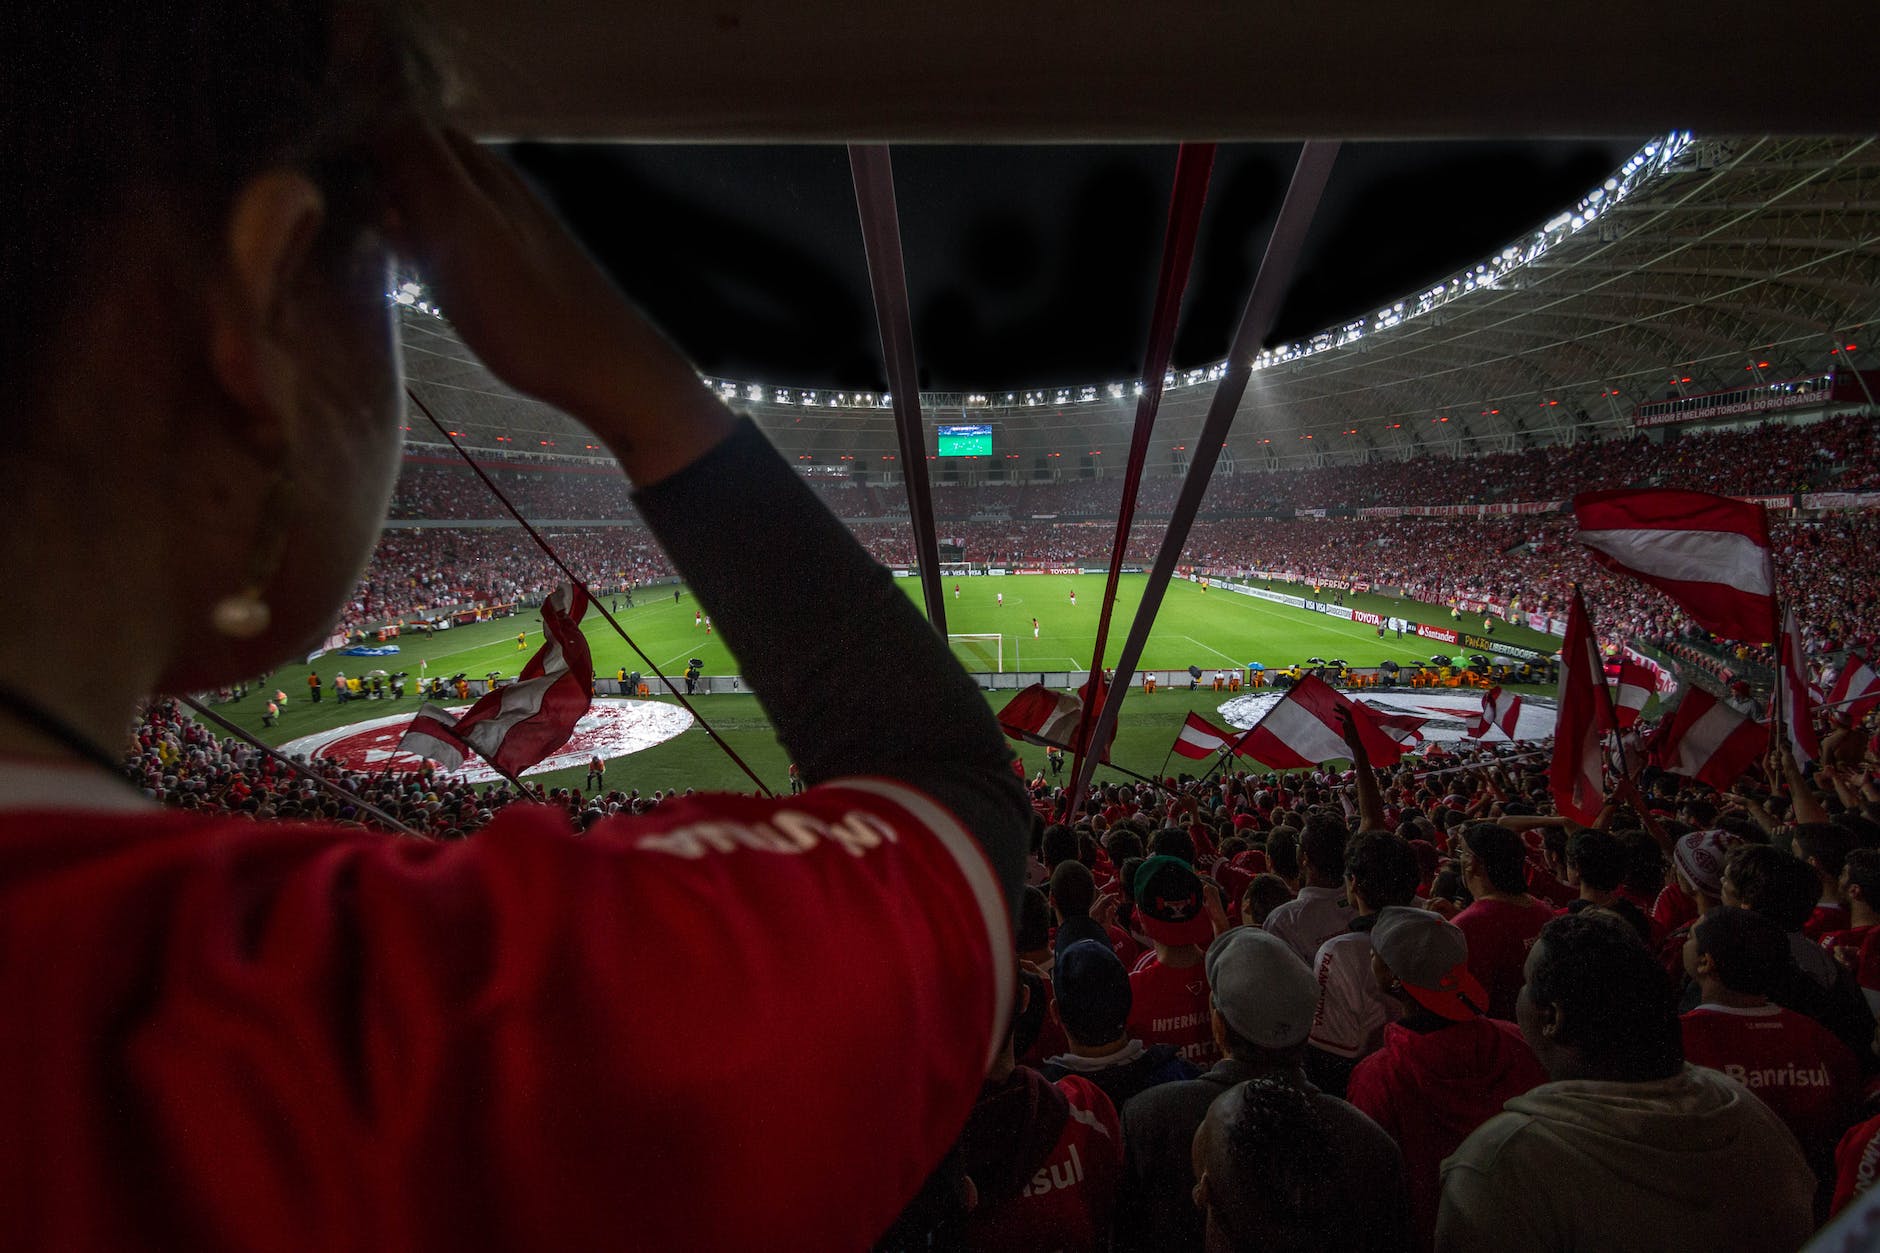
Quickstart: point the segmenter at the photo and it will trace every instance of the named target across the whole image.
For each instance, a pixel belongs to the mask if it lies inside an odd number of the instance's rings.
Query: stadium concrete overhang
[[[1880,116],[1880,77],[1872,73],[1871,49],[1880,44],[1880,6],[1799,0],[1779,6],[1731,0],[1697,9],[1614,0],[1522,5],[1463,0],[1434,9],[1377,0],[1334,6],[1093,0],[946,0],[920,5],[827,0],[674,4],[661,0],[437,0],[435,7],[475,84],[474,125],[488,137],[662,141],[1033,141],[1614,135],[1682,128],[1711,133],[1802,133],[1869,129]]]

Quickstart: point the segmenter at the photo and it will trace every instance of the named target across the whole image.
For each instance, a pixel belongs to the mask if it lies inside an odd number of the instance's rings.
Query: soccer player
[[[1076,592],[1074,588],[1069,592],[1069,602],[1071,607],[1075,607],[1076,601]]]
[[[1034,635],[1034,640],[1038,639],[1040,630],[1038,619],[1034,617],[1031,621]]]
[[[1003,594],[1001,592],[995,594],[998,607],[1002,607],[1003,603]]]
[[[960,584],[956,581],[953,589],[953,593],[956,600],[960,598],[961,591]]]
[[[516,637],[517,643],[517,650],[520,651],[524,650],[526,646],[526,634],[520,631]]]
[[[695,628],[699,627],[703,625],[703,618],[702,611],[695,610]]]

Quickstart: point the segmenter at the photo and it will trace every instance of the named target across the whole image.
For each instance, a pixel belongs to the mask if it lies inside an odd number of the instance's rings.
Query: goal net
[[[1003,672],[1003,636],[999,634],[948,634],[948,641],[953,654],[968,672]]]

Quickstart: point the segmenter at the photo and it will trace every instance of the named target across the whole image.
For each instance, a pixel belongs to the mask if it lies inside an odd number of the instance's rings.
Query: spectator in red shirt
[[[440,72],[407,33],[403,5],[209,1],[178,9],[80,1],[9,8],[0,57],[0,302],[9,312],[0,376],[9,404],[8,523],[0,571],[57,609],[58,626],[0,651],[0,992],[17,1029],[0,1032],[0,1203],[10,1244],[58,1250],[554,1247],[862,1249],[915,1192],[969,1113],[1014,1002],[1011,930],[1028,811],[985,701],[916,609],[750,423],[734,418],[493,153],[437,125]],[[151,692],[209,690],[300,657],[326,636],[384,520],[405,425],[389,278],[397,257],[442,293],[458,336],[508,388],[578,418],[637,484],[637,507],[715,619],[812,788],[801,797],[675,796],[644,819],[603,819],[578,836],[563,808],[511,804],[471,841],[410,841],[340,824],[276,824],[158,809],[122,780],[119,752],[136,708]],[[859,700],[802,693],[801,675],[846,668],[905,677],[886,726]],[[885,1120],[879,1085],[855,1080],[890,1063],[905,1082]],[[752,1134],[753,1110],[789,1138]]]
[[[1671,862],[1680,900],[1697,904],[1698,912],[1673,926],[1655,947],[1655,952],[1670,975],[1679,980],[1684,978],[1683,945],[1696,918],[1721,904],[1724,865],[1729,851],[1738,841],[1720,828],[1686,833],[1673,846]],[[1658,920],[1658,911],[1654,911],[1654,922]]]
[[[1685,968],[1702,993],[1699,1007],[1681,1016],[1683,1045],[1687,1061],[1721,1071],[1749,1088],[1775,1111],[1795,1134],[1823,1185],[1833,1182],[1833,1149],[1853,1118],[1861,1073],[1854,1057],[1831,1032],[1808,1017],[1772,1003],[1769,995],[1782,983],[1790,967],[1786,937],[1772,921],[1745,909],[1719,908],[1706,913],[1693,928],[1685,948]],[[1828,1192],[1820,1195],[1824,1217]]]
[[[1208,987],[1202,948],[1213,940],[1213,927],[1206,908],[1201,880],[1187,864],[1172,856],[1158,855],[1146,859],[1135,875],[1136,918],[1154,946],[1129,976],[1133,1004],[1129,1016],[1129,1030],[1146,1044],[1172,1043],[1185,1061],[1197,1067],[1210,1065],[1220,1057],[1209,1026]]]
[[[1793,851],[1813,869],[1820,883],[1819,901],[1801,929],[1809,940],[1819,942],[1826,933],[1845,929],[1850,925],[1848,908],[1841,898],[1840,883],[1847,856],[1856,844],[1853,832],[1833,823],[1805,823],[1797,824],[1792,833]]]
[[[1458,842],[1462,876],[1475,901],[1452,919],[1468,938],[1470,970],[1487,991],[1489,1016],[1512,1021],[1527,954],[1540,930],[1554,917],[1552,909],[1526,892],[1525,847],[1519,836],[1493,823],[1477,822],[1463,826]]]
[[[1081,1075],[1066,1075],[1054,1083],[1038,1071],[1016,1065],[1010,1032],[989,1070],[979,1098],[958,1140],[957,1158],[965,1177],[964,1200],[970,1213],[965,1222],[964,1246],[985,1253],[1028,1253],[1045,1247],[1069,1253],[1098,1253],[1106,1247],[1122,1164],[1121,1131],[1115,1106],[1096,1083]],[[1108,955],[1099,944],[1088,945]]]
[[[1429,911],[1393,906],[1380,911],[1370,934],[1374,983],[1400,1005],[1401,1018],[1385,1027],[1382,1047],[1359,1062],[1349,1082],[1348,1099],[1389,1133],[1403,1152],[1413,1221],[1420,1249],[1433,1243],[1440,1189],[1440,1166],[1478,1126],[1497,1113],[1508,1100],[1546,1081],[1547,1076],[1515,1025],[1485,1016],[1486,995],[1467,965],[1467,939],[1460,930]]]
[[[1871,1008],[1880,1008],[1880,945],[1874,938],[1880,934],[1880,850],[1861,848],[1850,851],[1842,869],[1840,891],[1849,911],[1847,928],[1824,932],[1820,944],[1853,973]]]

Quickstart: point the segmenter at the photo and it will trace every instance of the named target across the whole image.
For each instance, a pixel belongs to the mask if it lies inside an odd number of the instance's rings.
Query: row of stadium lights
[[[1673,131],[1663,139],[1648,144],[1609,179],[1588,193],[1574,209],[1560,214],[1527,239],[1405,301],[1397,301],[1368,317],[1317,334],[1302,342],[1264,350],[1251,362],[1253,370],[1279,365],[1353,344],[1367,334],[1386,330],[1480,289],[1495,290],[1503,276],[1535,261],[1560,242],[1584,229],[1663,169],[1692,143],[1691,131]],[[793,389],[702,378],[702,383],[726,399],[819,407],[891,408],[893,394]],[[1112,401],[1144,394],[1143,382],[1006,392],[998,402],[988,393],[967,394],[965,407],[1063,405]],[[1218,381],[1226,375],[1227,361],[1163,375],[1163,389],[1170,390]],[[442,319],[442,310],[429,303],[419,282],[406,281],[387,296],[395,303]]]

